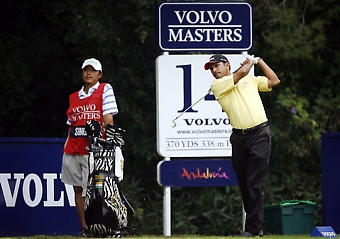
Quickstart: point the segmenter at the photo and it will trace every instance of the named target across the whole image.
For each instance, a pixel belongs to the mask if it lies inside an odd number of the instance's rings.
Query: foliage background
[[[156,48],[155,35],[155,13],[158,0],[99,1],[81,0],[1,0],[2,12],[0,35],[0,69],[3,89],[0,95],[0,137],[66,137],[67,133],[65,112],[68,106],[68,95],[81,88],[80,67],[85,58],[95,57],[103,63],[104,79],[114,87],[120,112],[116,118],[116,123],[127,130],[126,167],[122,189],[137,211],[130,222],[137,225],[144,234],[162,234],[163,190],[156,182],[156,165],[161,159],[156,152],[156,116],[155,59],[162,53]],[[262,96],[270,122],[273,135],[273,147],[266,193],[265,205],[274,204],[287,199],[303,199],[317,202],[316,224],[321,225],[321,133],[340,131],[340,110],[339,75],[340,51],[338,26],[340,21],[340,11],[337,0],[249,0],[253,7],[253,47],[250,53],[262,57],[276,71],[282,83],[273,93]],[[235,234],[242,229],[241,200],[237,187],[222,188],[172,188],[172,233],[177,234],[199,234],[222,235]]]

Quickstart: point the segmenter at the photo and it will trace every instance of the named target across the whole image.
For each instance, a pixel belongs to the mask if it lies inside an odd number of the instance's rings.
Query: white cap
[[[102,66],[100,62],[97,59],[93,58],[89,58],[91,59],[86,59],[83,64],[82,67],[83,70],[87,65],[90,65],[96,70],[102,71]]]

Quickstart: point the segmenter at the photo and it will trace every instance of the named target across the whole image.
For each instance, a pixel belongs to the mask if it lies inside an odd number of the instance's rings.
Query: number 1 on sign
[[[177,111],[178,113],[189,112],[198,112],[198,111],[193,109],[192,100],[192,80],[191,65],[177,65],[176,68],[182,68],[183,72],[183,98],[184,102],[183,107],[182,109]],[[215,100],[215,97],[212,95],[210,95],[210,89],[207,94],[202,97],[199,101],[203,98],[206,100]],[[197,101],[194,105],[199,102]]]

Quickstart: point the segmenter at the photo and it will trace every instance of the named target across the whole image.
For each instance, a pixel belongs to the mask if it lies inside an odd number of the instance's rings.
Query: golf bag
[[[106,139],[102,139],[100,124],[96,121],[92,120],[87,122],[86,129],[89,141],[89,174],[85,205],[85,220],[90,231],[97,237],[121,237],[128,223],[128,214],[133,213],[134,210],[126,199],[120,187],[120,182],[123,178],[123,158],[120,154],[124,146],[124,141],[123,137],[124,131],[114,125],[107,125],[106,130]],[[119,163],[117,158],[120,157]]]

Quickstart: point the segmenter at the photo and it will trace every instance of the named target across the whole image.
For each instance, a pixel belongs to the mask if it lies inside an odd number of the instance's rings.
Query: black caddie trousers
[[[263,219],[264,218],[263,207],[265,185],[268,175],[268,168],[271,149],[271,135],[269,126],[266,124],[265,126],[258,129],[247,132],[248,131],[243,132],[238,130],[234,130],[230,138],[230,141],[232,145],[232,164],[237,176],[239,187],[241,191],[244,209],[246,213],[245,231],[255,234],[259,234],[262,229]]]

